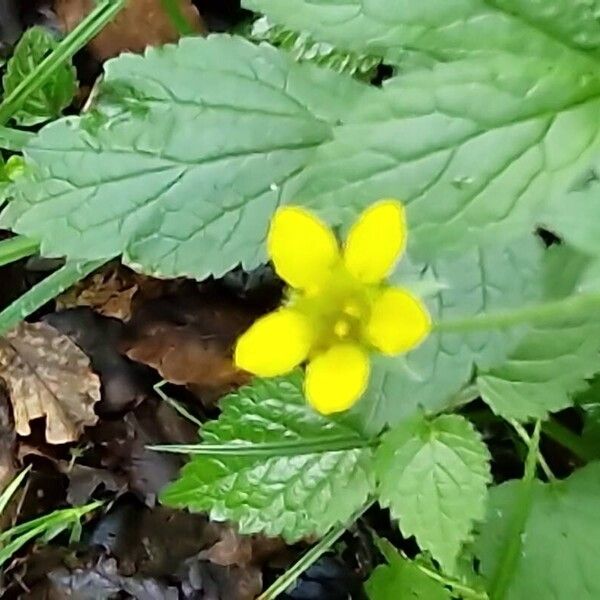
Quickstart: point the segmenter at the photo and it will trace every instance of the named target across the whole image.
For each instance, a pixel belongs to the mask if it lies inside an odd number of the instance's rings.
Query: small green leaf
[[[497,414],[510,419],[542,419],[549,413],[570,406],[574,394],[587,388],[587,379],[600,369],[600,323],[597,318],[597,312],[595,308],[532,326],[526,335],[504,363],[489,370],[481,372],[477,378],[477,385],[483,398]],[[548,301],[566,298],[578,292],[590,261],[565,247],[558,247],[549,252],[547,270],[545,275],[546,297]]]
[[[533,598],[549,598],[595,600],[600,597],[600,580],[597,576],[597,559],[600,554],[600,463],[594,462],[579,470],[565,480],[547,484],[537,481],[533,482],[533,495],[524,528],[520,534],[520,550],[516,555],[516,563],[510,573],[509,585],[505,596],[506,600],[529,600]],[[481,526],[481,532],[475,544],[475,551],[481,562],[481,572],[487,579],[492,576],[503,553],[505,544],[510,542],[508,531],[512,516],[519,508],[520,496],[520,482],[511,481],[491,490],[487,519]]]
[[[489,453],[480,436],[466,419],[458,415],[445,415],[430,422],[417,418],[400,425],[385,435],[376,455],[375,469],[379,482],[379,495],[381,504],[390,508],[392,515],[399,520],[400,528],[405,536],[414,535],[422,549],[430,552],[446,571],[452,572],[463,543],[468,540],[474,522],[484,517],[487,494],[487,485],[490,481]]]
[[[15,114],[13,118],[19,125],[30,126],[38,124],[60,116],[63,109],[70,105],[77,90],[76,74],[72,64],[69,59],[59,68],[55,70],[51,79],[26,99],[23,105]],[[38,64],[54,50],[58,44],[52,33],[41,27],[36,26],[26,31],[15,48],[13,55],[7,64],[3,79],[4,95],[8,96]]]
[[[399,557],[388,565],[380,565],[374,570],[366,584],[366,590],[370,600],[396,600],[403,598],[414,600],[451,600],[452,596],[449,591],[438,582],[430,578],[412,563]]]
[[[303,398],[301,373],[296,373],[290,376],[268,380],[258,380],[223,399],[223,411],[218,420],[206,424],[202,432],[204,441],[209,444],[235,443],[239,444],[298,441],[331,436],[332,449],[319,452],[297,450],[296,454],[264,458],[252,456],[196,456],[183,468],[180,479],[165,489],[161,499],[166,505],[189,508],[194,511],[209,511],[213,520],[234,520],[243,534],[261,532],[271,536],[281,535],[290,542],[309,535],[322,535],[335,524],[345,522],[366,502],[374,487],[371,449],[364,447],[364,439],[347,427],[328,420],[311,409]],[[335,450],[335,445],[340,436],[356,438],[356,449]]]

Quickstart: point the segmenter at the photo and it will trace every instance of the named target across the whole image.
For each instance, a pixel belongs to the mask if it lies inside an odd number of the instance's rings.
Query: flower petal
[[[345,244],[344,259],[347,268],[356,278],[365,283],[376,283],[388,276],[406,246],[406,224],[404,206],[398,200],[388,199],[377,202],[366,209],[357,219],[350,231]]]
[[[332,265],[338,260],[340,255],[337,241],[331,229],[311,213],[298,207],[284,207],[276,211],[271,223],[267,242],[268,252],[273,262],[278,275],[294,288],[305,289],[319,285],[327,274]]]
[[[431,318],[426,308],[421,301],[405,290],[397,288],[390,287],[383,290],[373,303],[371,314],[366,327],[366,335],[371,344],[383,353],[391,355],[409,351],[421,343],[431,330]]]
[[[308,401],[317,411],[323,414],[329,414],[346,410],[356,403],[365,390],[368,382],[370,368],[368,355],[363,349],[356,345],[350,344],[340,344],[315,357],[308,365],[306,372],[305,389]]]
[[[258,320],[238,339],[235,351],[235,363],[239,368],[263,377],[270,377],[287,373],[304,361],[307,357],[313,340],[313,332],[309,321],[304,315],[293,309],[284,308],[266,315]]]

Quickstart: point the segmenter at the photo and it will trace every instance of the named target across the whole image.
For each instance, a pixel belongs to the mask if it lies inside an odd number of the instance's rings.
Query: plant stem
[[[11,128],[3,126],[0,126],[0,147],[12,151],[21,151],[24,146],[36,135],[30,132]]]
[[[181,10],[181,6],[178,0],[161,0],[162,7],[169,18],[174,27],[181,36],[193,35],[193,34],[197,33],[186,18]]]
[[[582,438],[574,433],[555,419],[551,418],[543,424],[542,429],[543,433],[570,451],[576,456],[584,461],[590,461],[598,458],[598,453],[581,439]]]
[[[166,395],[162,390],[163,386],[169,382],[164,379],[158,383],[154,387],[154,389],[157,394],[164,402],[168,404],[173,408],[180,414],[185,418],[199,427],[202,427],[202,422],[190,413],[183,405],[172,398]]]
[[[50,79],[57,68],[70,58],[101,30],[125,5],[125,0],[101,0],[96,6],[57,46],[45,59],[34,68],[4,100],[0,105],[0,125],[6,124],[11,117],[20,109],[27,98],[42,86]]]
[[[36,253],[39,249],[39,244],[37,241],[25,236],[20,235],[1,241],[0,244],[0,267],[32,255]]]
[[[517,500],[514,504],[514,511],[507,525],[508,531],[508,542],[504,548],[490,581],[489,594],[491,600],[503,600],[508,590],[522,546],[522,534],[526,523],[533,497],[533,485],[535,478],[536,465],[538,460],[540,432],[541,428],[540,421],[537,421],[533,435],[529,440],[528,454],[526,459],[524,476],[520,483],[520,488],[517,492]]]
[[[94,261],[82,262],[68,262],[61,268],[33,287],[0,312],[0,335],[15,326],[22,320],[39,308],[104,264],[108,259]]]
[[[374,501],[372,501],[357,511],[348,524],[339,524],[334,527],[314,546],[293,565],[255,600],[273,600],[290,587],[300,575],[316,562],[343,534],[349,526],[359,518],[373,505]]]
[[[286,440],[278,442],[252,443],[204,444],[172,445],[157,445],[145,446],[149,449],[156,451],[194,455],[225,456],[230,455],[237,456],[270,457],[293,456],[306,454],[341,451],[365,448],[378,444],[378,440],[369,440],[351,435],[349,436],[324,436],[320,438],[311,438],[295,440]]]
[[[531,438],[523,426],[518,422],[514,420],[509,420],[512,426],[518,434],[528,447],[530,447],[532,442]],[[537,460],[549,481],[556,481],[556,477],[555,477],[545,459],[538,449],[537,456]]]
[[[438,322],[435,326],[436,331],[451,332],[464,332],[511,327],[525,323],[536,323],[564,319],[588,310],[600,308],[600,293],[589,293],[569,297],[556,301],[552,301],[537,305],[524,307],[513,310],[486,314],[485,313],[465,318]]]

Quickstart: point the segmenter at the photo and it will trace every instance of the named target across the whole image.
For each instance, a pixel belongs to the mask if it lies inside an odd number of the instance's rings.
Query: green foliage
[[[225,398],[222,403],[223,413],[218,420],[207,423],[202,430],[203,442],[209,444],[233,444],[239,451],[232,455],[195,457],[184,467],[180,479],[166,488],[162,495],[162,503],[198,511],[209,511],[213,520],[234,520],[242,533],[262,532],[268,535],[281,535],[291,542],[310,535],[323,534],[335,524],[345,522],[366,502],[374,487],[371,450],[353,430],[322,417],[308,407],[302,394],[302,378],[297,372],[291,377],[256,381]],[[254,444],[269,444],[270,456],[263,457],[243,452]],[[316,453],[307,442],[317,439],[324,444]],[[348,449],[348,440],[354,448]],[[291,443],[293,452],[288,452]]]
[[[484,518],[487,493],[486,485],[491,481],[488,450],[470,423],[459,415],[445,415],[428,422],[418,418],[406,422],[384,435],[381,446],[377,449],[375,468],[379,481],[379,494],[381,505],[390,507],[392,515],[399,520],[403,535],[415,535],[420,547],[428,552],[449,572],[453,571],[463,542],[467,541],[474,521]]]
[[[600,552],[600,533],[597,529],[600,519],[600,505],[597,500],[600,493],[600,463],[591,463],[563,481],[546,484],[537,481],[533,482],[532,496],[523,531],[517,533],[520,538],[520,550],[515,554],[516,560],[505,598],[509,600],[528,600],[532,598],[577,598],[583,600],[594,600],[600,596],[600,581],[597,576],[597,558]],[[519,482],[512,481],[492,489],[487,519],[481,528],[481,533],[475,544],[476,553],[480,560],[482,573],[489,578],[495,570],[504,547],[512,533],[509,526],[512,516],[523,505],[519,501]]]
[[[600,326],[595,309],[583,310],[532,326],[519,344],[503,364],[477,376],[477,385],[483,398],[496,413],[504,417],[517,419],[544,418],[548,412],[556,411],[572,404],[573,394],[587,388],[586,380],[600,369]],[[546,289],[545,297],[549,302],[575,296],[589,263],[588,259],[562,246],[549,252],[546,271],[543,275]]]
[[[391,547],[386,553],[387,565],[380,565],[374,570],[366,584],[366,590],[370,600],[396,600],[404,597],[416,600],[451,600],[451,594],[442,584],[430,577],[421,570],[418,565],[403,558]]]
[[[71,62],[67,61],[54,71],[52,78],[48,79],[36,92],[28,96],[21,108],[12,116],[19,125],[29,126],[39,124],[59,116],[64,108],[70,105],[77,90],[76,74]],[[26,31],[15,48],[13,55],[7,64],[3,82],[4,93],[5,97],[11,94],[32,71],[56,48],[58,44],[54,37],[48,30],[36,26]]]
[[[265,17],[261,17],[253,23],[250,34],[250,39],[259,42],[266,42],[290,52],[295,60],[311,62],[330,69],[334,71],[351,75],[368,82],[375,75],[378,65],[382,62],[379,57],[349,52],[341,52],[327,42],[318,42],[305,32],[298,32],[289,30],[284,27],[272,24]]]

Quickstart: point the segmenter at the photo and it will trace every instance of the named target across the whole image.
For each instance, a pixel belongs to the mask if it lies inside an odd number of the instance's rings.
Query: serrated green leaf
[[[600,107],[600,77],[585,76],[592,66],[557,65],[529,55],[501,55],[472,59],[409,72],[386,82],[382,90],[346,116],[344,123],[334,129],[334,139],[319,145],[308,166],[284,187],[283,200],[309,206],[334,223],[343,223],[378,197],[400,197],[407,203],[411,236],[408,241],[414,254],[434,258],[442,248],[473,246],[474,242],[499,236],[505,239],[531,231],[538,221],[538,215],[549,196],[562,194],[600,147],[600,136],[596,114]]]
[[[463,334],[435,332],[416,350],[400,357],[373,357],[371,378],[367,392],[350,414],[364,431],[371,435],[377,434],[387,425],[394,425],[422,411],[435,412],[444,408],[452,397],[471,379],[476,364],[485,368],[501,362],[523,334],[524,330],[518,327],[510,330],[492,330]],[[428,263],[417,263],[404,258],[392,280],[399,285],[413,289],[418,296],[426,298],[429,309],[435,321],[442,321],[461,316],[474,315],[520,307],[536,301],[541,295],[540,276],[543,256],[542,245],[536,237],[531,235],[505,246],[496,242],[473,248],[467,252],[451,254]]]
[[[207,443],[251,443],[298,441],[330,437],[333,443],[342,436],[356,437],[356,449],[277,456],[265,459],[247,456],[215,457],[197,456],[183,468],[180,479],[166,488],[162,495],[163,503],[196,511],[209,511],[213,520],[234,520],[243,534],[261,532],[267,535],[281,535],[289,541],[312,535],[322,535],[335,524],[346,521],[364,504],[374,488],[371,451],[354,431],[341,424],[335,423],[314,412],[303,398],[301,373],[296,373],[290,376],[268,380],[257,380],[224,399],[220,418],[203,427],[203,441]]]
[[[375,469],[379,482],[379,498],[382,505],[390,508],[393,517],[398,519],[404,536],[414,535],[422,549],[430,552],[446,571],[452,572],[463,543],[468,539],[474,522],[484,518],[487,494],[487,485],[490,481],[489,453],[480,436],[466,419],[458,415],[444,415],[430,422],[417,418],[400,425],[385,435],[375,457]]]
[[[534,482],[531,506],[521,538],[521,548],[505,599],[510,600],[529,600],[533,598],[548,598],[594,600],[600,596],[600,580],[597,576],[597,558],[600,554],[600,533],[597,529],[600,522],[600,506],[598,499],[600,492],[600,463],[595,462],[588,465],[575,473],[565,480],[549,484]],[[487,519],[481,527],[481,533],[475,544],[475,551],[481,562],[481,571],[488,579],[493,574],[507,538],[507,530],[512,514],[517,509],[519,482],[512,481],[492,489]]]
[[[77,84],[75,70],[70,60],[56,70],[51,78],[33,94],[29,95],[20,109],[13,117],[19,125],[30,126],[38,124],[60,116],[63,109],[70,105],[77,90]],[[6,71],[3,77],[4,96],[11,94],[23,80],[58,44],[52,33],[41,27],[35,26],[25,32],[16,46],[13,55],[6,65]]]
[[[333,124],[370,89],[357,82],[311,65],[295,63],[289,55],[267,46],[257,47],[244,40],[222,36],[183,39],[179,45],[148,50],[145,56],[124,55],[107,64],[99,112],[61,120],[46,127],[23,151],[34,172],[15,183],[14,198],[2,215],[1,222],[16,231],[34,231],[44,255],[104,258],[124,253],[125,262],[145,272],[166,277],[186,275],[202,279],[211,274],[222,275],[240,262],[248,269],[265,260],[264,240],[269,219],[280,201],[281,185],[305,165],[316,146],[331,137]]]
[[[572,396],[576,393],[585,390],[588,385],[586,380],[600,369],[600,325],[595,308],[532,326],[505,363],[479,374],[477,378],[477,385],[482,397],[495,412],[503,417],[523,420],[544,418],[548,412],[556,411],[572,404]],[[566,297],[579,291],[581,278],[589,264],[588,259],[571,251],[565,247],[558,247],[549,253],[545,284],[547,288],[546,297],[549,301]]]
[[[253,24],[249,38],[255,41],[264,41],[290,52],[296,61],[307,61],[332,70],[354,76],[366,81],[370,81],[374,75],[378,66],[382,62],[380,57],[348,52],[341,52],[329,43],[315,41],[307,32],[296,32],[271,23],[264,17],[256,20]]]
[[[389,565],[379,565],[371,575],[365,585],[370,600],[397,600],[401,598],[409,598],[413,600],[450,600],[452,596],[449,591],[438,582],[430,578],[418,568],[415,564],[397,555],[388,557]]]
[[[418,51],[438,59],[447,60],[475,54],[495,53],[499,50],[518,57],[528,53],[546,56],[551,60],[564,59],[571,54],[575,57],[597,57],[600,44],[599,6],[596,0],[577,2],[570,0],[545,0],[539,3],[528,0],[462,0],[458,2],[445,2],[438,0],[394,0],[371,0],[367,3],[363,0],[243,0],[243,5],[252,10],[264,13],[275,23],[283,24],[292,29],[310,31],[319,39],[333,43],[338,47],[384,55],[389,61],[399,61],[407,50]]]

